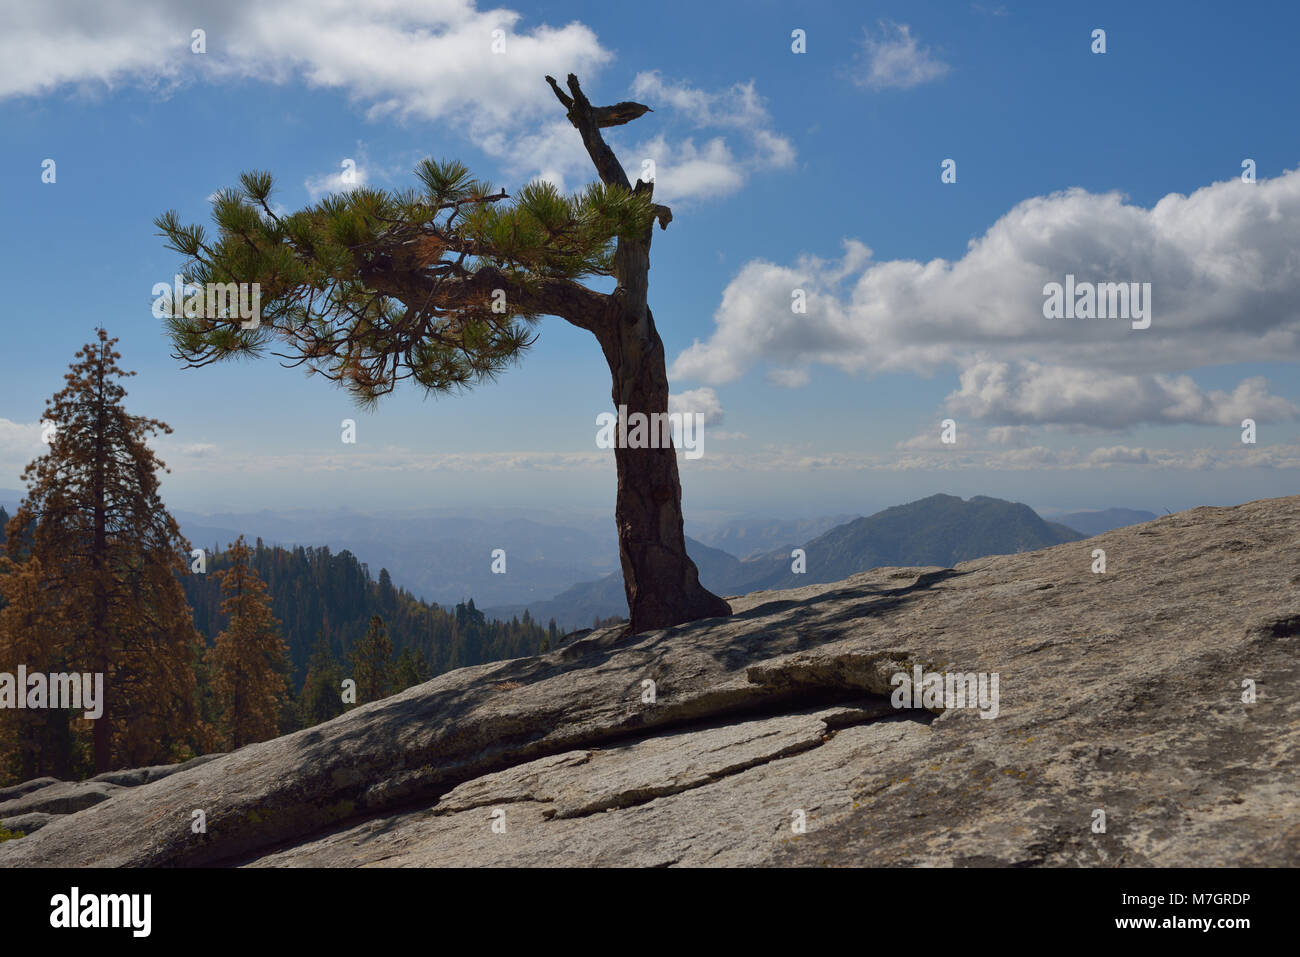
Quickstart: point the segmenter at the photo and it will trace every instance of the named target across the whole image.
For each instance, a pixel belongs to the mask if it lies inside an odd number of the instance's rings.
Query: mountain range
[[[776,520],[765,518],[743,518],[712,525],[687,522],[687,534],[698,542],[726,552],[742,560],[774,549],[807,541],[818,536],[834,527],[860,517],[851,513],[810,519]]]
[[[1147,511],[1122,508],[1110,508],[1103,510],[1074,512],[1056,516],[1055,521],[1090,537],[1118,528],[1147,522],[1160,517],[1155,513]]]
[[[1064,524],[1045,521],[1028,506],[980,495],[964,500],[956,496],[939,494],[840,524],[802,543],[806,570],[794,572],[791,544],[741,558],[687,537],[687,551],[698,567],[702,584],[718,594],[729,595],[837,581],[876,567],[931,565],[949,567],[961,561],[984,556],[1027,552],[1087,537]],[[594,619],[625,614],[626,604],[621,573],[615,572],[595,581],[579,583],[557,595],[553,600],[526,605],[535,621],[554,619],[561,628],[589,627]],[[485,607],[486,616],[505,619],[523,613],[523,606]]]
[[[354,553],[374,574],[386,567],[395,582],[415,597],[448,608],[471,597],[490,619],[510,620],[528,610],[533,619],[544,623],[553,618],[562,629],[591,627],[593,620],[625,615],[626,609],[614,524],[604,512],[546,511],[517,508],[476,511],[470,515],[451,509],[369,514],[346,510],[318,510],[199,513],[176,510],[181,527],[194,546],[221,549],[240,534],[288,547],[327,545]],[[845,514],[797,519],[738,517],[688,524],[687,548],[708,588],[723,596],[833,581],[876,567],[891,565],[951,565],[970,558],[1042,548],[1154,519],[1155,513],[1123,508],[1073,512],[1046,521],[1028,506],[984,496],[968,499],[941,494],[860,517]],[[500,547],[506,554],[506,574],[492,572],[492,552]],[[0,504],[17,505],[21,492],[0,489]],[[805,551],[805,572],[792,571],[794,548]]]

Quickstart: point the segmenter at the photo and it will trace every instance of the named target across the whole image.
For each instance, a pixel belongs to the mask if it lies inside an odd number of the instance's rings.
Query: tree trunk
[[[616,442],[617,494],[616,513],[621,563],[629,612],[629,633],[637,633],[705,618],[731,615],[729,604],[700,585],[697,567],[686,552],[678,469],[675,448],[626,448]],[[669,390],[663,345],[647,307],[643,332],[635,319],[615,310],[612,333],[601,338],[613,381],[612,394],[615,410],[625,406],[629,417],[638,411],[647,415],[667,412]]]
[[[629,609],[629,633],[636,633],[705,618],[731,615],[730,605],[700,585],[697,568],[686,552],[676,454],[670,440],[658,448],[626,448],[614,443],[618,482],[616,512],[622,570]],[[648,273],[653,224],[648,224],[640,235],[619,237],[612,270],[618,283],[601,316],[589,315],[580,325],[594,332],[604,351],[612,376],[612,396],[616,411],[625,406],[628,417],[638,412],[650,416],[667,413],[669,390],[663,345],[648,305]],[[551,76],[545,77],[578,132],[602,182],[652,198],[654,183],[637,180],[635,187],[599,131],[603,127],[621,125],[650,111],[643,105],[629,102],[595,108],[583,93],[575,74],[568,74],[566,95]],[[673,216],[666,206],[654,206],[659,227],[666,228]]]
[[[94,577],[91,617],[92,668],[105,675],[102,710],[93,727],[93,742],[95,769],[99,774],[110,770],[112,737],[109,706],[110,688],[108,652],[109,637],[107,577],[109,573],[106,521],[106,484],[107,458],[105,369],[107,346],[101,342],[100,362],[97,371],[95,458],[93,485],[93,520],[92,573]]]

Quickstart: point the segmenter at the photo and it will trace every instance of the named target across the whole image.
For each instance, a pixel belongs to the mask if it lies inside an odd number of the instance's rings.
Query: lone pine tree
[[[101,328],[97,341],[83,346],[65,378],[67,385],[48,402],[43,418],[54,425],[47,452],[30,463],[23,474],[28,493],[7,527],[8,558],[38,559],[44,593],[59,616],[59,627],[37,637],[57,649],[67,670],[103,675],[103,711],[93,723],[94,766],[98,771],[174,760],[191,741],[198,722],[194,666],[202,648],[178,575],[185,573],[189,546],[159,497],[157,471],[165,467],[146,442],[152,434],[172,432],[163,421],[128,414],[122,403],[126,393],[119,380],[135,374],[119,369],[113,340]]]
[[[272,614],[266,587],[250,563],[252,550],[241,537],[228,548],[227,555],[232,561],[230,568],[218,573],[224,598],[221,609],[228,620],[227,627],[219,633],[207,654],[218,730],[228,748],[237,749],[247,744],[269,739],[278,735],[280,712],[289,692],[286,679],[288,650],[281,636],[279,623]]]
[[[273,354],[344,385],[361,403],[373,403],[408,378],[430,392],[454,391],[495,377],[532,343],[531,327],[543,316],[556,316],[595,335],[611,372],[613,406],[649,416],[667,413],[669,391],[663,345],[648,304],[649,253],[654,222],[666,229],[673,214],[652,200],[653,184],[638,180],[634,187],[600,129],[629,123],[650,109],[632,102],[594,108],[571,73],[566,94],[551,76],[545,77],[581,138],[600,180],[567,198],[545,181],[530,182],[513,198],[474,178],[462,163],[424,160],[415,172],[424,188],[393,192],[361,188],[282,217],[271,208],[272,176],[262,171],[243,174],[240,188],[221,191],[213,200],[213,218],[220,235],[210,243],[202,226],[184,226],[172,210],[155,220],[169,247],[187,257],[183,279],[208,290],[232,283],[259,283],[261,311],[256,323],[217,308],[198,309],[199,297],[184,298],[163,314],[179,358],[194,367],[233,357],[262,354],[273,341],[289,351]],[[685,547],[678,466],[670,441],[654,448],[616,448],[618,534],[631,631],[637,632],[730,613],[727,603],[704,588]],[[615,289],[604,294],[581,283],[588,277],[613,277]]]

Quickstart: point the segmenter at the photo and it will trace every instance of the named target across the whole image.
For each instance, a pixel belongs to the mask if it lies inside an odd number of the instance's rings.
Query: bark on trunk
[[[698,619],[731,615],[730,605],[700,585],[697,568],[686,552],[676,453],[670,441],[657,448],[625,448],[616,441],[615,455],[618,480],[616,518],[631,633],[667,627]],[[612,376],[614,409],[625,407],[629,417],[639,412],[648,416],[667,413],[669,390],[663,346],[648,305],[649,254],[653,227],[650,223],[640,235],[618,239],[613,270],[618,285],[599,317],[589,316],[577,323],[594,332],[604,351]],[[546,78],[579,133],[602,181],[652,198],[654,184],[638,180],[633,187],[619,161],[599,132],[602,127],[621,125],[650,111],[643,105],[629,102],[595,108],[584,94],[575,75],[567,75],[567,95],[551,76]],[[656,219],[664,229],[673,217],[667,207],[655,206]],[[575,322],[571,311],[564,316]]]
[[[629,612],[629,633],[637,633],[705,618],[731,615],[730,605],[701,585],[697,568],[686,552],[681,501],[681,489],[675,450],[670,443],[664,448],[626,448],[616,444],[617,491],[616,516],[622,569]],[[612,398],[616,410],[625,406],[629,417],[638,411],[647,415],[667,412],[669,390],[663,345],[647,308],[648,336],[643,337],[633,318],[619,313],[610,325],[616,334],[601,336],[613,383]]]
[[[106,404],[104,367],[108,346],[101,343],[101,360],[97,373],[95,469],[93,483],[93,527],[92,566],[94,579],[91,616],[91,642],[94,665],[105,677],[101,715],[95,720],[93,731],[94,758],[96,771],[102,773],[111,769],[111,750],[112,738],[109,706],[108,629],[109,608],[106,579],[108,575],[106,522],[107,518],[106,492],[107,448],[105,413]]]

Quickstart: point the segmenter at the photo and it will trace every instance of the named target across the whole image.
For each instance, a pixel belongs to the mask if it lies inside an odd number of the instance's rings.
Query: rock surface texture
[[[173,769],[163,777],[124,771],[93,784],[9,788],[0,816],[45,815],[39,831],[0,845],[0,866],[873,865],[1298,865],[1300,858],[1300,505],[1300,495],[1228,508],[1200,508],[1039,551],[965,562],[955,568],[880,568],[837,583],[732,598],[733,616],[635,636],[603,629],[546,655],[462,669],[302,732]],[[890,702],[895,674],[922,671],[998,674],[998,714],[990,720],[973,708],[896,709]],[[195,808],[206,812],[207,833],[191,832]],[[1093,573],[1094,549],[1105,550],[1106,572]]]

